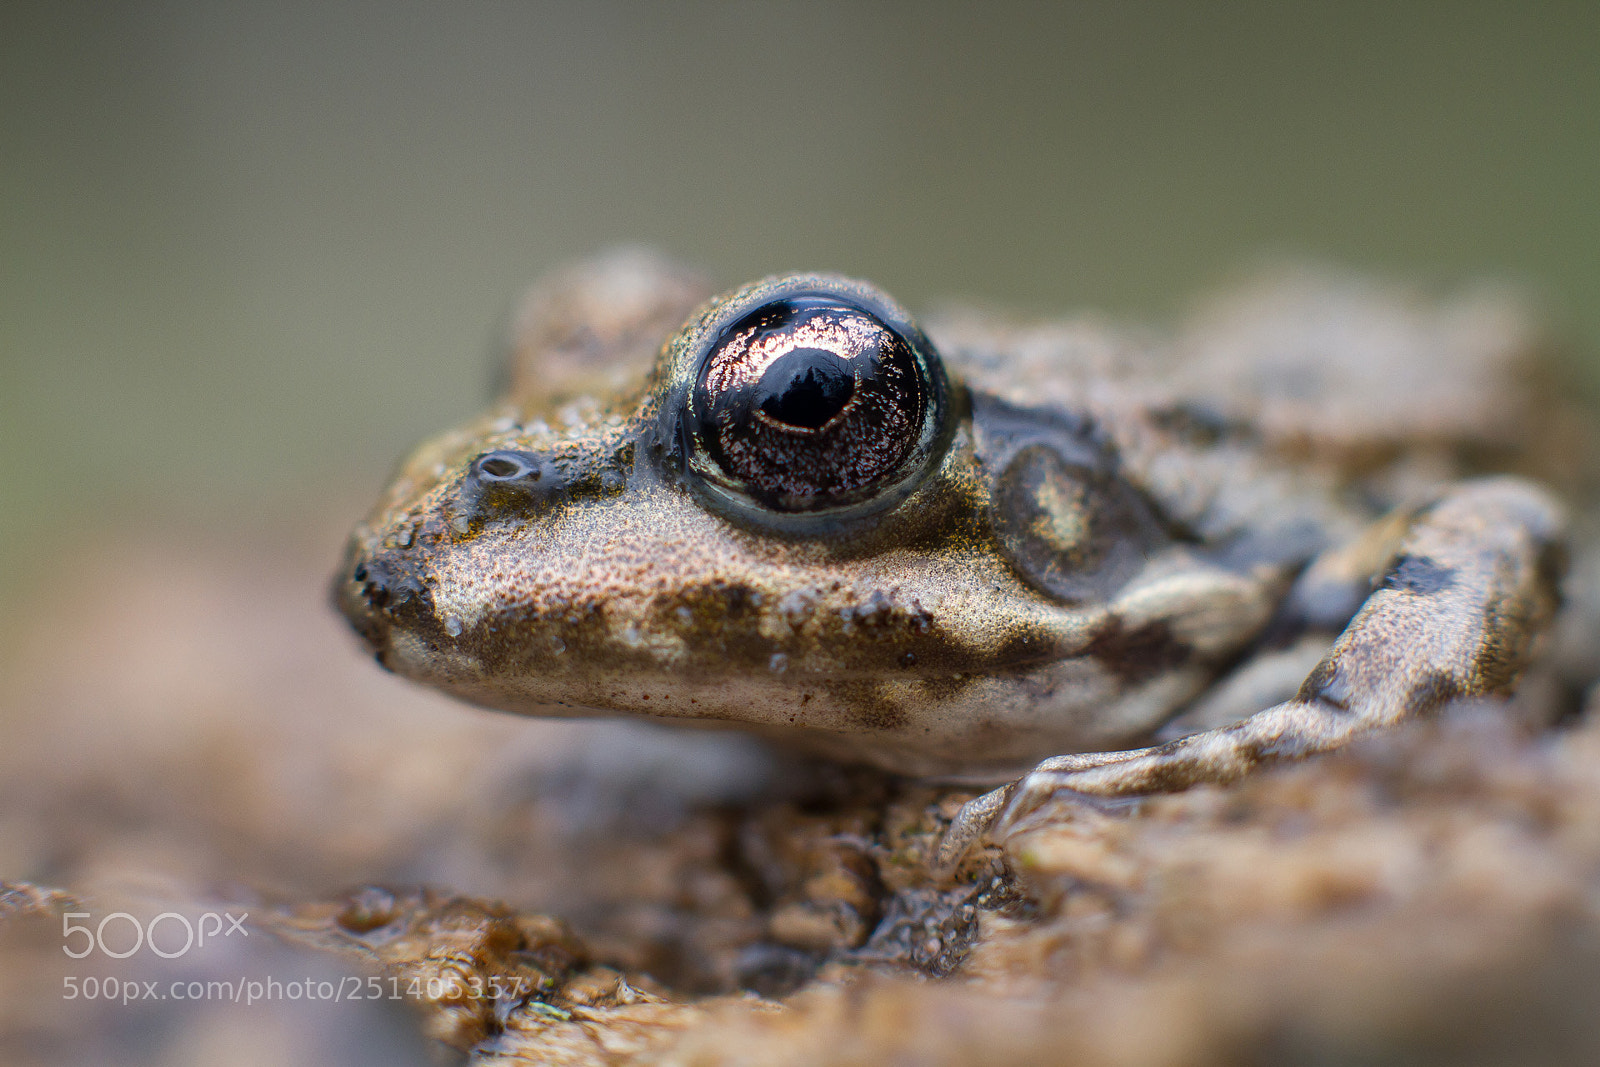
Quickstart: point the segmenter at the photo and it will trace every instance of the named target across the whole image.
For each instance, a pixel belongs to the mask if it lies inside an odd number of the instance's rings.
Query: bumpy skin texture
[[[925,336],[894,301],[866,284],[826,275],[772,277],[690,308],[703,293],[691,274],[631,252],[584,266],[543,286],[519,318],[505,398],[483,417],[418,449],[352,539],[334,595],[386,667],[479,704],[538,715],[624,715],[751,730],[831,756],[913,775],[997,781],[1049,756],[1031,775],[970,805],[947,841],[947,856],[1061,791],[1117,797],[1233,778],[1263,761],[1315,753],[1456,697],[1508,693],[1555,608],[1564,518],[1545,491],[1513,477],[1457,481],[1459,456],[1512,447],[1523,401],[1514,370],[1531,337],[1493,293],[1432,304],[1336,278],[1293,275],[1206,312],[1174,340],[1079,320],[1022,329],[965,314],[930,322]],[[864,305],[940,357],[949,385],[915,471],[868,505],[801,516],[767,514],[708,479],[683,413],[702,355],[739,316],[795,289],[824,290]],[[1156,748],[1123,751],[1163,729],[1211,728]]]

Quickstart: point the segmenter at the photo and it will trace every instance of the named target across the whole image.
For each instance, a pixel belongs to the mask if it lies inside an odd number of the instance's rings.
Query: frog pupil
[[[762,375],[757,390],[759,410],[775,421],[793,427],[811,430],[820,429],[841,412],[855,394],[856,385],[855,376],[844,362],[832,353],[816,348],[800,348],[790,352],[774,362]]]

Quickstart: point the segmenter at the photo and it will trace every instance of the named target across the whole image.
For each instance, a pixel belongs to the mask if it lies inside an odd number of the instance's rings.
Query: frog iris
[[[686,397],[686,443],[691,469],[734,504],[782,516],[871,512],[902,499],[931,464],[947,420],[948,387],[940,361],[925,337],[886,299],[877,307],[861,286],[841,284],[772,294],[737,308],[719,329],[709,333]]]

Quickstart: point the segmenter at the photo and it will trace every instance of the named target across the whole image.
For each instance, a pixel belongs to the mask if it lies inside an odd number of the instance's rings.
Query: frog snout
[[[386,658],[394,626],[409,629],[429,628],[435,625],[431,591],[409,553],[384,549],[369,552],[353,541],[347,550],[344,563],[333,582],[331,591],[333,603],[382,664],[387,665]]]
[[[473,458],[460,477],[452,506],[445,511],[447,522],[427,531],[406,520],[377,538],[353,538],[333,588],[333,602],[383,663],[397,631],[434,639],[449,632],[435,612],[430,561],[436,551],[496,520],[546,511],[570,494],[584,475],[584,465],[535,451],[493,450]]]

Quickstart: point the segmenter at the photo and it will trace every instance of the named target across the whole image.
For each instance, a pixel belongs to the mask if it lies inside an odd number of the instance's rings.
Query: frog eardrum
[[[904,499],[939,461],[952,429],[950,388],[939,355],[906,313],[872,288],[831,276],[805,276],[750,287],[721,302],[687,333],[677,397],[667,403],[680,420],[677,438],[684,467],[709,503],[748,523],[802,530],[880,511]]]

